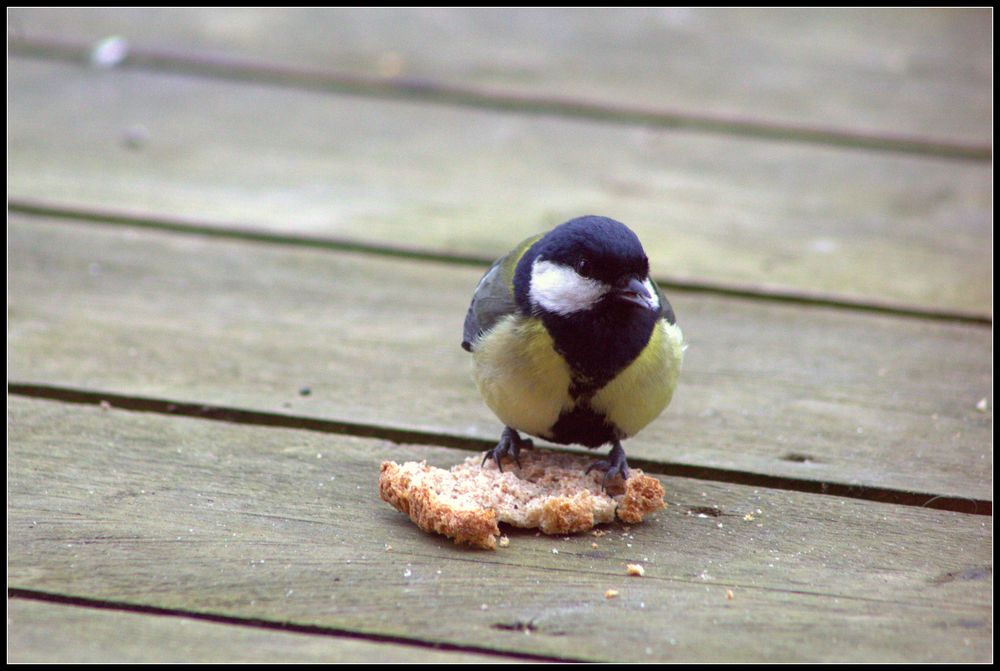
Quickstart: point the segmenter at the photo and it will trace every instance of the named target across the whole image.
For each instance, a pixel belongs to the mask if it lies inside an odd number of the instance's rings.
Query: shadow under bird
[[[624,224],[602,216],[583,216],[528,239],[494,263],[478,283],[465,320],[462,347],[474,355],[474,378],[485,403],[505,425],[498,444],[486,453],[483,464],[492,457],[502,471],[501,458],[507,454],[519,464],[519,450],[533,445],[520,432],[562,444],[580,444],[590,448],[612,444],[608,457],[587,467],[604,471],[604,484],[613,475],[629,476],[628,465],[621,441],[636,434],[667,408],[677,383],[685,345],[672,309],[649,274],[649,263],[638,237]]]

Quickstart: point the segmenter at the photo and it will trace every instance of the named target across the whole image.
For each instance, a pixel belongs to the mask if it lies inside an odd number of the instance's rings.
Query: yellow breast
[[[563,410],[572,408],[573,402],[568,392],[571,378],[568,363],[554,351],[552,339],[540,320],[525,318],[519,315],[508,315],[480,339],[474,352],[474,377],[484,401],[504,424],[516,430],[537,436],[544,436]]]
[[[545,437],[562,412],[572,410],[575,403],[570,395],[571,371],[565,360],[555,352],[552,339],[540,320],[510,314],[478,341],[474,354],[474,377],[484,401],[504,424],[524,433]],[[680,328],[661,320],[656,324],[647,346],[635,360],[590,399],[590,407],[618,428],[623,437],[632,436],[658,416],[670,402],[680,371],[684,346]]]
[[[647,346],[637,358],[594,396],[590,403],[591,407],[619,429],[625,437],[634,435],[651,422],[665,409],[671,400],[680,371],[684,348],[682,332],[677,325],[661,320],[656,324]]]

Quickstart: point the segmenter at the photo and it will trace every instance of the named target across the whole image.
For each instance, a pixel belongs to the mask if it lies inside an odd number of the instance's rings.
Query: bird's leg
[[[629,476],[629,471],[624,450],[620,442],[616,440],[614,442],[607,459],[598,461],[592,464],[586,469],[585,474],[596,468],[605,472],[604,478],[602,482],[602,487],[606,489],[608,477],[619,473],[626,480]]]
[[[529,439],[521,438],[517,432],[510,427],[505,427],[501,435],[500,440],[496,446],[486,452],[481,466],[485,464],[490,458],[494,459],[498,468],[502,473],[501,457],[505,455],[510,455],[520,468],[519,453],[522,448],[529,449],[533,448],[533,442]]]

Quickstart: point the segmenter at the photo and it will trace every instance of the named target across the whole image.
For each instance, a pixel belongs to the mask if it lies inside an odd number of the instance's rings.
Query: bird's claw
[[[627,480],[629,476],[629,469],[623,448],[619,443],[615,443],[607,459],[597,461],[592,464],[585,470],[585,474],[589,474],[594,469],[604,471],[604,477],[602,481],[602,488],[606,490],[609,477],[613,477],[620,474],[623,480]]]
[[[505,427],[498,444],[493,448],[487,451],[481,464],[482,468],[491,457],[495,462],[500,472],[503,472],[501,461],[502,456],[508,455],[513,458],[519,469],[521,468],[521,464],[519,460],[520,449],[533,449],[533,442],[529,439],[525,439],[520,437],[517,432],[509,427]]]

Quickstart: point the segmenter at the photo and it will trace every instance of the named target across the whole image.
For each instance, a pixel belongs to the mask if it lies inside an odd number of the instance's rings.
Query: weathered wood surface
[[[906,134],[990,145],[992,132],[992,66],[991,15],[988,9],[867,9],[801,10],[612,9],[428,10],[390,9],[282,10],[268,9],[29,9],[11,10],[8,29],[17,37],[56,37],[92,41],[119,34],[138,47],[160,47],[384,78],[431,82],[549,98],[555,96],[597,102],[610,107],[664,109],[696,116],[759,120],[779,124],[841,128],[886,135]]]
[[[847,298],[991,314],[992,169],[987,164],[810,147],[408,103],[381,101],[157,74],[101,71],[14,58],[9,63],[8,193],[14,198],[113,210],[286,233],[300,233],[442,253],[496,257],[527,236],[583,213],[602,213],[624,220],[640,234],[659,276],[687,281],[775,287],[839,295]]]
[[[8,380],[61,385],[179,401],[231,406],[495,440],[501,426],[481,401],[471,379],[468,355],[459,348],[461,321],[481,270],[380,257],[64,222],[14,215],[9,218],[9,279]],[[690,345],[675,400],[665,414],[625,446],[632,457],[766,474],[992,500],[992,412],[980,412],[975,405],[984,397],[992,409],[991,332],[985,327],[857,314],[840,310],[772,305],[679,292],[669,295]]]
[[[237,626],[184,617],[173,617],[51,603],[20,598],[7,600],[7,663],[292,663],[355,662],[437,663],[514,662],[518,659],[455,651],[437,651],[427,647],[370,641],[346,636],[320,636],[247,626]]]
[[[992,169],[981,150],[992,145],[992,47],[989,10],[265,10],[14,10],[9,15],[8,194],[15,212],[8,226],[8,588],[8,661],[476,661],[560,658],[617,661],[989,661],[992,657],[992,518],[828,495],[846,484],[992,502],[992,346],[990,329],[979,325],[671,291],[690,349],[674,406],[626,448],[662,475],[670,506],[643,525],[562,540],[511,531],[511,545],[495,553],[473,552],[421,532],[376,496],[377,464],[387,458],[453,465],[477,442],[495,439],[499,425],[476,395],[457,335],[479,269],[467,262],[497,255],[525,236],[586,211],[614,215],[638,230],[660,277],[697,286],[807,296],[989,318],[992,311]],[[17,383],[144,399],[161,414],[25,399]],[[58,44],[84,45],[120,33],[142,54],[123,69],[88,68]],[[193,224],[186,234],[38,216],[48,205]],[[424,445],[244,424],[254,411],[346,423],[338,430],[427,441]],[[801,127],[922,142],[925,150],[859,151],[830,137],[794,143]],[[341,249],[293,247],[206,235],[241,230],[342,241]],[[169,402],[244,409],[214,422],[170,415]],[[361,76],[367,87],[312,86],[296,72]],[[977,147],[979,160],[944,159],[925,149],[937,142]],[[671,129],[642,120],[636,109],[707,121]],[[606,112],[593,117],[537,104],[546,99],[595,104]],[[646,578],[625,577],[624,564],[644,563]],[[823,495],[790,491],[804,481],[826,488]],[[428,252],[419,259],[392,258],[396,249]],[[716,481],[663,476],[697,470]],[[431,263],[439,255],[464,259],[464,266]],[[474,102],[441,93],[482,92]],[[357,243],[380,253],[347,253]]]
[[[444,467],[466,456],[461,451],[299,431],[272,429],[9,397],[8,402],[8,587],[114,602],[445,643],[473,648],[598,660],[780,661],[985,661],[991,656],[991,518],[680,478],[664,478],[669,506],[642,525],[564,539],[512,532],[510,546],[494,553],[456,549],[448,540],[422,533],[378,498],[375,485],[379,461],[421,459]],[[647,577],[627,578],[624,563],[643,562]],[[604,599],[608,588],[620,589],[617,600]]]

